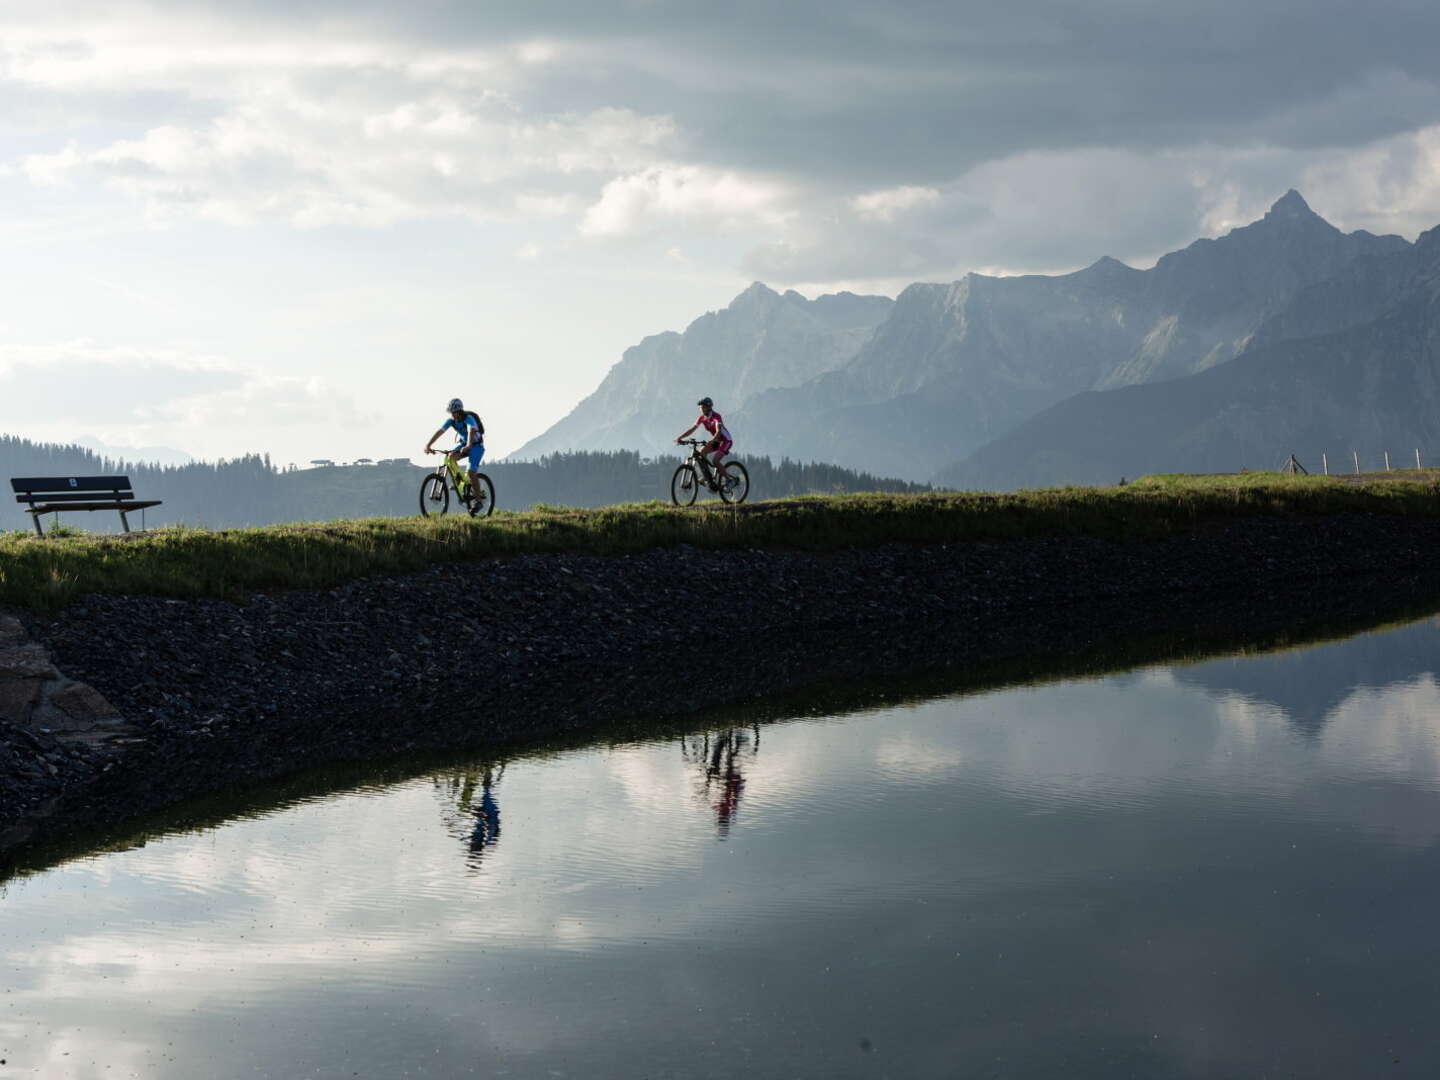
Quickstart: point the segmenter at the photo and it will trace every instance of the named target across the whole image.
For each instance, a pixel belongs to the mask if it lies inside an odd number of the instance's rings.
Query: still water
[[[156,836],[145,847],[80,857],[0,886],[0,1077],[981,1077],[1437,1076],[1440,1061],[1440,701],[1437,623],[1426,621],[1318,647],[778,721],[731,715],[712,731],[497,761],[472,761],[263,807],[215,827]]]

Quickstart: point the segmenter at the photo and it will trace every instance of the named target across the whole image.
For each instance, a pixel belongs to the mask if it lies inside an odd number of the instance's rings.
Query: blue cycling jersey
[[[479,431],[475,416],[467,413],[461,420],[457,420],[452,417],[446,420],[441,430],[455,430],[458,440],[457,445],[464,445],[470,441],[470,431],[474,430],[474,441],[476,445],[483,445],[483,436]]]

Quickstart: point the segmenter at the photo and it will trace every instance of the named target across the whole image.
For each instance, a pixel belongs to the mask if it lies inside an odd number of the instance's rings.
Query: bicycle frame
[[[715,468],[702,451],[703,447],[708,445],[708,441],[686,440],[692,447],[690,461],[698,467],[708,489],[712,491],[718,490],[718,484]]]
[[[442,460],[437,469],[437,474],[448,474],[451,484],[457,495],[462,498],[469,487],[469,479],[467,473],[460,468],[449,452],[442,452]]]

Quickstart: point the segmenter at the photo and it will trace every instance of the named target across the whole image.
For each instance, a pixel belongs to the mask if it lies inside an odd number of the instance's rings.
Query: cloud
[[[850,205],[859,217],[865,220],[887,222],[892,221],[897,215],[921,206],[933,205],[939,201],[940,193],[936,188],[911,185],[903,185],[898,187],[858,195],[850,200]]]
[[[599,199],[586,210],[579,231],[588,236],[619,236],[637,232],[668,218],[706,218],[720,223],[731,222],[778,224],[788,215],[787,204],[793,196],[787,186],[764,178],[692,166],[657,166],[607,182]]]
[[[13,19],[0,46],[0,81],[24,107],[0,106],[18,128],[43,113],[49,135],[9,162],[40,189],[97,187],[130,197],[153,219],[378,228],[427,219],[553,222],[593,239],[659,237],[661,252],[679,241],[698,268],[710,249],[744,249],[743,272],[785,283],[1068,269],[1108,253],[1140,264],[1202,232],[1224,231],[1294,185],[1337,222],[1413,232],[1440,217],[1432,144],[1440,123],[1440,87],[1427,44],[1440,34],[1440,7],[1388,0],[1369,7],[1295,0],[1183,0],[1158,6],[1099,0],[1080,9],[1059,0],[983,1],[960,8],[915,0],[879,6],[854,0],[746,2],[722,10],[691,0],[599,6],[566,0],[540,5],[394,5],[372,0],[181,2],[141,0],[124,8],[71,0]]]
[[[1201,147],[1153,152],[1105,148],[1030,152],[982,164],[947,183],[932,186],[906,185],[805,205],[786,224],[783,236],[752,247],[742,262],[748,276],[813,290],[859,280],[949,279],[970,271],[990,273],[1063,272],[1085,266],[1106,254],[1141,267],[1201,236],[1215,236],[1256,219],[1289,187],[1300,188],[1316,211],[1341,228],[1412,236],[1440,220],[1440,129],[1439,125],[1352,148]]]
[[[167,125],[84,152],[73,143],[54,153],[28,155],[22,164],[31,181],[44,185],[96,183],[139,199],[156,218],[190,216],[237,225],[277,218],[300,227],[342,224],[381,226],[424,217],[457,216],[480,220],[557,216],[575,206],[575,195],[534,189],[549,180],[574,174],[608,174],[644,163],[674,130],[669,119],[604,107],[583,115],[532,117],[519,112],[502,98],[438,93],[392,105],[361,96],[323,102],[289,90],[266,93],[196,129]]]

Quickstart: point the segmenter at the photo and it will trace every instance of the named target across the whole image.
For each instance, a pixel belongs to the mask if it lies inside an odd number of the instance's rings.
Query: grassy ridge
[[[1010,493],[876,494],[801,497],[730,507],[714,505],[680,510],[657,502],[594,509],[538,509],[525,513],[498,513],[489,520],[388,518],[215,531],[176,529],[122,537],[89,535],[37,539],[20,533],[0,537],[0,604],[53,611],[83,592],[137,593],[179,598],[236,596],[257,590],[331,586],[368,574],[407,571],[431,564],[527,553],[618,554],[683,543],[709,548],[756,547],[825,550],[890,542],[943,542],[1077,536],[1123,539],[1161,538],[1240,516],[1375,513],[1440,518],[1440,471],[1426,470],[1359,480],[1255,473],[1212,477],[1158,476],[1111,488],[1062,488]]]

